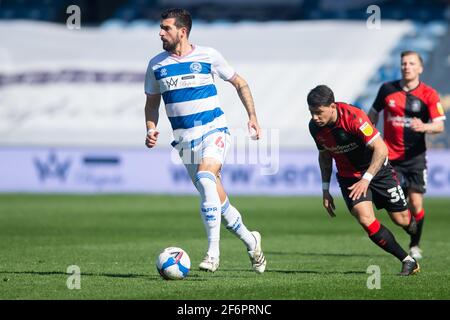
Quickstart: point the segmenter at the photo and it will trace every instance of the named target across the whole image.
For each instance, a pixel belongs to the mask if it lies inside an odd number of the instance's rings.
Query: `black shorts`
[[[383,165],[379,172],[374,176],[369,185],[367,192],[366,197],[362,196],[357,200],[353,200],[348,196],[351,192],[348,188],[361,179],[357,178],[342,177],[337,174],[337,179],[347,206],[350,211],[357,203],[365,201],[372,201],[378,210],[385,208],[389,212],[399,212],[407,210],[407,203],[402,189],[400,185],[395,172],[391,165],[388,163],[387,165]]]
[[[394,168],[397,173],[401,185],[406,195],[409,188],[410,189],[416,192],[425,194],[426,190],[427,172],[425,156],[421,157],[416,157],[413,159],[398,161],[393,161],[391,162]]]

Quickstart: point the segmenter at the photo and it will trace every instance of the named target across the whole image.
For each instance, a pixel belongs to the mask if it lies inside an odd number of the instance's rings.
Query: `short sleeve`
[[[385,84],[383,84],[380,88],[378,92],[374,102],[372,106],[372,110],[374,110],[379,113],[380,112],[384,109],[385,105],[385,103],[384,101],[386,96],[385,91]]]
[[[212,48],[210,48],[210,54],[212,62],[212,71],[213,73],[218,75],[221,79],[226,80],[224,81],[229,80],[235,75],[235,71],[218,51]]]
[[[427,105],[428,107],[430,117],[432,121],[445,120],[446,118],[438,93],[434,90],[433,89],[429,97]]]
[[[357,115],[353,122],[354,128],[354,134],[355,134],[367,145],[371,144],[380,134],[378,130],[373,125],[366,114],[361,110],[359,111]]]
[[[160,90],[159,85],[155,77],[153,69],[151,65],[151,63],[149,63],[147,69],[145,79],[144,90],[145,88],[145,93],[150,95],[155,94],[159,94]]]

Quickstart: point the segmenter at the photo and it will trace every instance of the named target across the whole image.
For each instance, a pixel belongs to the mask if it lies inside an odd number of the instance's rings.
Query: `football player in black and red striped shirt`
[[[385,208],[395,224],[401,226],[410,234],[414,234],[418,230],[415,221],[408,211],[406,201],[394,171],[387,159],[388,150],[377,129],[373,127],[368,117],[362,110],[345,103],[335,102],[334,95],[331,89],[323,84],[310,91],[307,98],[309,108],[312,118],[309,124],[310,133],[314,139],[319,150],[319,163],[321,171],[323,187],[323,204],[331,217],[335,216],[335,207],[333,198],[328,190],[332,172],[332,158],[336,163],[338,181],[345,201],[349,210],[367,232],[370,239],[381,248],[398,258],[402,263],[401,275],[405,276],[414,274],[420,270],[417,261],[405,252],[395,239],[394,235],[376,219],[372,203],[379,209]]]
[[[410,210],[417,222],[418,230],[416,234],[411,236],[410,247],[410,255],[416,259],[422,258],[419,242],[421,237],[424,219],[423,195],[426,191],[426,153],[425,134],[435,134],[443,132],[445,116],[438,94],[434,89],[421,82],[419,78],[423,70],[423,61],[419,54],[413,51],[406,51],[401,53],[401,64],[402,80],[385,83],[381,86],[372,108],[369,113],[369,117],[376,126],[378,119],[378,113],[384,109],[384,138],[389,150],[389,158],[399,176],[404,192],[407,196]]]

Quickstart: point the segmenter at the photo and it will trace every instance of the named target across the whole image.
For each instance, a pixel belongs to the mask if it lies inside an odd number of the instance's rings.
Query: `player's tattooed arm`
[[[236,89],[240,99],[246,110],[249,118],[248,127],[249,131],[254,131],[253,135],[256,139],[260,139],[261,130],[258,123],[253,97],[249,86],[245,79],[240,76],[237,73],[230,81]]]
[[[376,175],[382,166],[386,161],[388,156],[388,149],[385,143],[382,138],[379,136],[373,140],[373,142],[368,145],[368,148],[373,150],[373,153],[371,163],[369,167],[366,172],[374,176]]]
[[[387,147],[382,138],[378,135],[367,147],[373,150],[373,153],[370,166],[369,167],[360,180],[348,188],[352,192],[350,192],[349,196],[353,201],[357,200],[362,196],[366,197],[369,186],[371,180],[378,172],[384,163],[387,161],[388,151]]]
[[[331,179],[332,169],[332,159],[331,155],[328,151],[324,150],[322,150],[319,154],[319,164],[321,172],[322,180],[322,182],[327,183],[329,183]]]
[[[322,150],[319,154],[319,164],[321,172],[323,187],[322,186],[323,192],[323,205],[331,217],[335,217],[335,211],[334,213],[335,207],[334,200],[329,191],[329,184],[331,179],[332,169],[332,158],[330,153],[326,150]]]

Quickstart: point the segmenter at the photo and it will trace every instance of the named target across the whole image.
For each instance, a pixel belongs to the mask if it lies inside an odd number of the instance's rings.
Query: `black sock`
[[[419,221],[417,223],[417,231],[416,233],[411,235],[411,241],[409,247],[418,246],[420,241],[424,221],[424,217]]]
[[[410,224],[407,226],[402,228],[412,237],[417,234],[418,230],[418,224],[415,219],[414,216],[411,215]]]
[[[380,224],[380,229],[374,234],[369,237],[372,241],[384,250],[398,258],[402,262],[408,255],[397,242],[393,234],[387,228]]]

